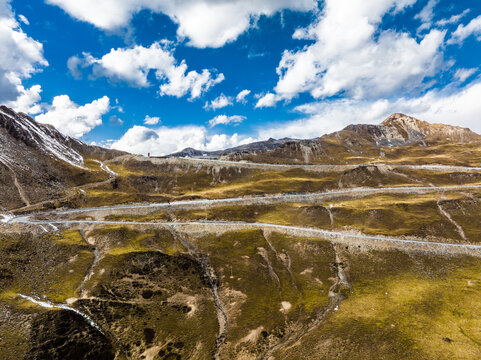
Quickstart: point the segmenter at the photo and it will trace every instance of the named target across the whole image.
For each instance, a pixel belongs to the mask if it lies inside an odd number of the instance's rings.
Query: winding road
[[[11,220],[11,222],[24,222],[24,220],[35,216],[50,215],[54,214],[61,215],[88,213],[99,211],[110,211],[136,209],[148,209],[180,207],[211,206],[229,204],[245,205],[258,203],[267,204],[282,202],[292,202],[331,198],[348,195],[357,196],[367,196],[382,193],[418,193],[441,192],[453,191],[474,190],[481,189],[481,184],[474,184],[470,185],[448,186],[409,186],[374,188],[354,188],[314,193],[303,193],[272,195],[255,196],[215,199],[210,199],[190,200],[161,203],[133,204],[98,207],[61,210],[53,212],[45,212],[22,216],[18,216]]]
[[[234,221],[197,221],[155,222],[130,221],[86,220],[65,219],[55,217],[106,211],[110,213],[125,210],[147,209],[207,207],[228,204],[234,205],[269,204],[284,202],[310,201],[347,196],[366,196],[378,194],[400,194],[404,193],[415,194],[438,192],[477,190],[481,189],[481,183],[455,186],[407,186],[376,188],[353,188],[314,193],[300,193],[213,199],[188,200],[165,203],[134,204],[54,211],[15,216],[4,216],[3,222],[7,224],[19,224],[39,226],[56,224],[60,226],[81,228],[85,226],[97,225],[152,226],[168,228],[177,235],[190,251],[201,263],[209,281],[217,309],[219,324],[219,332],[215,357],[218,358],[219,350],[223,343],[227,332],[228,318],[217,290],[215,274],[209,265],[205,256],[201,254],[180,235],[184,233],[200,233],[233,231],[241,229],[264,229],[301,237],[319,238],[346,246],[376,248],[394,248],[406,251],[426,251],[445,254],[467,254],[481,258],[481,245],[474,244],[431,241],[421,239],[405,238],[363,234],[355,232],[332,231],[314,228],[264,223],[253,223]],[[437,165],[402,165],[380,164],[350,165],[288,165],[266,164],[198,159],[185,159],[185,161],[208,163],[222,166],[255,167],[274,169],[299,168],[317,171],[329,171],[333,169],[345,169],[374,166],[445,172],[481,172],[481,167],[472,167]],[[19,294],[22,298],[45,308],[58,308],[72,311],[80,315],[92,326],[102,332],[99,326],[87,315],[69,306],[62,304],[56,304],[33,297]],[[119,176],[106,165],[98,160],[101,169],[110,175],[108,181]],[[339,299],[333,295],[333,300],[329,309],[339,304]],[[451,218],[438,202],[441,213],[453,222]],[[87,187],[97,185],[88,183]],[[338,274],[338,278],[343,281],[342,276]],[[156,162],[164,159],[152,159]]]
[[[409,169],[416,170],[456,172],[481,172],[481,166],[477,167],[453,165],[444,165],[436,164],[428,165],[406,164],[366,163],[368,164],[281,164],[257,163],[245,161],[237,161],[221,160],[197,158],[148,158],[139,156],[138,159],[151,162],[155,164],[163,164],[171,162],[189,162],[207,165],[232,167],[243,168],[259,168],[283,170],[296,168],[311,171],[330,171],[338,169],[342,170],[349,169],[353,169],[361,167],[388,167],[394,169]]]
[[[90,220],[32,220],[23,218],[14,218],[9,222],[16,223],[21,223],[31,225],[38,225],[55,224],[69,226],[82,225],[114,225],[137,226],[155,226],[176,228],[183,227],[191,227],[208,229],[223,228],[227,230],[244,229],[248,228],[253,229],[270,229],[284,233],[318,237],[328,240],[334,243],[350,244],[350,240],[357,240],[366,245],[374,247],[389,245],[411,245],[418,249],[441,251],[446,250],[450,250],[450,252],[463,253],[469,252],[481,257],[481,245],[440,242],[403,238],[368,235],[356,233],[333,231],[304,227],[292,226],[264,223],[253,223],[230,221],[200,221],[178,222],[146,222],[124,221]]]

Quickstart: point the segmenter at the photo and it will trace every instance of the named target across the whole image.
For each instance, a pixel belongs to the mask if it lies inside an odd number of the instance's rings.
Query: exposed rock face
[[[35,121],[26,115],[21,113],[17,114],[3,105],[0,109],[0,127],[4,129],[13,139],[24,144],[28,147],[39,151],[46,155],[49,155],[55,158],[66,162],[75,166],[83,167],[83,158],[81,154],[72,148],[71,143],[76,142],[81,143],[76,140],[63,135],[52,126],[40,124]],[[8,157],[9,147],[2,146],[7,140],[4,135],[0,139],[0,145],[2,149],[3,157]]]
[[[344,163],[348,158],[356,159],[382,157],[385,149],[390,149],[418,144],[424,147],[428,147],[432,145],[481,142],[481,136],[468,129],[454,126],[428,123],[397,112],[389,117],[379,125],[366,125],[362,124],[350,125],[340,131],[310,140],[290,141],[280,145],[275,149],[260,151],[255,154],[240,154],[230,155],[229,159],[242,160],[249,160],[257,162],[324,163]]]
[[[351,125],[345,128],[343,131],[353,132],[368,139],[371,137],[373,143],[378,146],[402,146],[418,142],[431,141],[447,141],[457,143],[463,143],[471,141],[479,141],[481,137],[468,129],[454,126],[439,124],[431,124],[400,113],[396,113],[387,118],[381,125]]]

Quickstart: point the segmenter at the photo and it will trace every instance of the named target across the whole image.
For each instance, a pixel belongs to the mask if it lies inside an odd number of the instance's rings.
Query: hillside
[[[312,163],[316,164],[357,163],[364,163],[374,161],[403,161],[403,157],[409,161],[417,157],[421,158],[433,151],[438,159],[444,152],[449,156],[453,151],[452,147],[461,144],[462,150],[466,150],[481,142],[481,136],[468,129],[442,124],[431,124],[403,114],[393,114],[379,125],[350,125],[340,131],[311,140],[291,141],[281,145],[275,149],[257,152],[252,154],[237,154],[224,157],[231,160],[247,160],[257,162],[282,163]],[[465,158],[461,154],[461,158],[451,160],[461,162],[470,160]]]
[[[352,125],[337,133],[306,141],[271,140],[214,160],[202,154],[201,158],[149,158],[89,146],[3,107],[0,111],[0,240],[0,318],[0,358],[7,360],[29,359],[130,360],[212,359],[257,360],[337,359],[440,360],[481,358],[480,334],[481,250],[481,137],[466,129],[426,123],[397,113],[378,125]],[[224,160],[246,158],[254,162]],[[195,150],[184,152],[195,157]]]
[[[65,193],[68,188],[96,181],[100,178],[105,178],[101,171],[93,170],[92,159],[109,159],[124,153],[87,145],[73,138],[65,136],[51,126],[38,123],[27,115],[21,113],[17,114],[5,106],[0,106],[0,186],[2,190],[0,197],[0,206],[6,209],[16,208],[40,201],[57,197]]]

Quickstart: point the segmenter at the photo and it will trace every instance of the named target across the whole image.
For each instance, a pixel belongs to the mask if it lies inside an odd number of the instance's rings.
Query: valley
[[[0,208],[0,317],[0,351],[4,359],[471,359],[481,357],[480,311],[481,271],[481,137],[466,129],[430,124],[397,113],[378,126],[351,126],[340,132],[311,140],[284,140],[264,148],[256,144],[251,153],[225,152],[216,159],[137,156],[85,145],[41,127],[22,134],[27,119],[4,108],[0,116],[1,179]],[[69,162],[49,151],[41,140],[29,141],[29,134],[41,133],[76,155]],[[30,176],[29,163],[38,167],[38,177]]]

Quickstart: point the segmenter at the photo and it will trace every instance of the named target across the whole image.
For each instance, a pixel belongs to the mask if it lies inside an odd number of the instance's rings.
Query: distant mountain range
[[[481,142],[481,136],[466,128],[441,124],[433,124],[399,113],[390,116],[379,125],[366,125],[362,124],[350,125],[340,131],[310,140],[287,141],[271,149],[249,153],[231,153],[223,157],[230,160],[245,160],[258,162],[289,163],[362,163],[374,158],[392,158],[401,147],[406,155],[413,149],[421,147],[425,149],[432,149],[437,146],[452,144]],[[442,149],[437,150],[442,153]]]
[[[284,144],[297,140],[289,138],[284,138],[278,140],[271,138],[266,141],[255,142],[223,150],[213,151],[204,151],[198,150],[191,148],[187,148],[179,152],[168,155],[168,157],[193,157],[191,158],[200,157],[219,158],[219,157],[232,154],[244,154],[261,152],[266,151],[273,150]]]
[[[431,124],[403,114],[394,114],[379,125],[351,125],[340,131],[310,140],[299,140],[287,138],[277,140],[273,139],[244,145],[220,151],[208,152],[187,148],[180,152],[170,155],[171,157],[216,158],[235,161],[246,161],[272,163],[311,164],[321,164],[365,163],[377,159],[384,158],[397,161],[416,151],[417,159],[427,156],[454,155],[452,149],[441,147],[456,144],[481,142],[481,136],[465,128],[439,124]],[[92,160],[108,160],[127,153],[88,145],[80,141],[62,134],[52,126],[40,124],[23,113],[17,113],[4,106],[0,106],[0,187],[2,191],[0,198],[0,207],[9,208],[19,208],[23,206],[63,195],[71,187],[85,184],[106,176]]]

